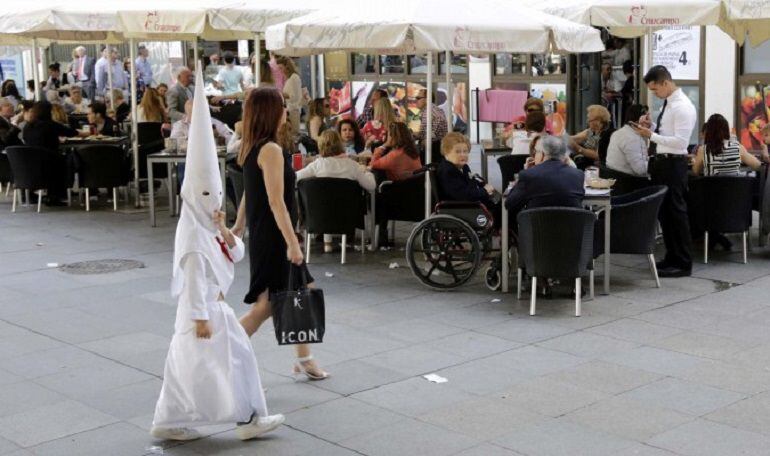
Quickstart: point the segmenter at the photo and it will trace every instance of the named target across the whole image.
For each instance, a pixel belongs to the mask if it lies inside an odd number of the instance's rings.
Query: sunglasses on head
[[[414,100],[420,100],[428,98],[424,96],[419,96],[414,98],[416,99]]]

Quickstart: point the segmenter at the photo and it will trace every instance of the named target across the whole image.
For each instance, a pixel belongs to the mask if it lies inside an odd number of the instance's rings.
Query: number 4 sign
[[[688,27],[671,27],[654,32],[652,37],[653,49],[653,65],[662,65],[667,67],[675,80],[699,80],[700,61],[700,27]]]

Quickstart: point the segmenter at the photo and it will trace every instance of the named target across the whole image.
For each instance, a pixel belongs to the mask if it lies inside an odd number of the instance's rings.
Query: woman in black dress
[[[308,285],[312,287],[313,279],[307,270],[290,214],[294,207],[295,174],[291,166],[291,159],[276,142],[277,131],[286,121],[285,103],[279,91],[273,88],[259,88],[251,91],[244,103],[242,143],[237,163],[243,168],[245,190],[233,232],[243,232],[244,220],[249,229],[250,289],[244,299],[244,303],[253,303],[251,309],[239,320],[249,336],[256,332],[262,323],[271,316],[270,291],[287,290],[289,271],[292,263],[301,267],[306,277]],[[309,380],[322,380],[329,376],[315,364],[308,345],[296,345],[297,357],[294,367],[294,375],[306,375]]]

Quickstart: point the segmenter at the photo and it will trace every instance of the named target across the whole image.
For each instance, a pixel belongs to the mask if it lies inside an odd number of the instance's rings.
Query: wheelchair
[[[484,272],[485,285],[492,291],[500,289],[502,278],[502,260],[501,249],[494,247],[494,238],[500,234],[495,230],[493,214],[480,202],[441,201],[435,177],[436,165],[430,164],[415,172],[416,176],[427,172],[431,180],[433,195],[437,204],[432,215],[415,226],[408,239],[406,247],[406,259],[413,274],[423,284],[436,290],[446,290],[458,287],[469,281],[476,273],[483,263],[488,263]]]

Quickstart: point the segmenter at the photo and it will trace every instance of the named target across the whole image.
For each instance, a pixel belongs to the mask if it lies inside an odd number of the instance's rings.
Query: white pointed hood
[[[201,71],[199,66],[196,70],[196,77],[192,116],[189,129],[184,178],[181,189],[182,209],[176,232],[172,284],[172,296],[177,296],[181,293],[184,283],[184,275],[180,265],[186,254],[193,252],[200,253],[207,259],[223,294],[227,293],[234,276],[234,265],[218,242],[219,232],[212,220],[214,211],[222,207],[223,191],[210,112],[203,89],[204,85]]]

